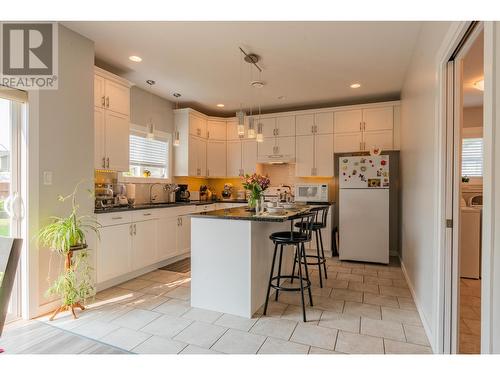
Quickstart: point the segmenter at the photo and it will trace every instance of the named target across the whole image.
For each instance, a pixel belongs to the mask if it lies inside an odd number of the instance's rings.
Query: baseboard
[[[409,277],[405,267],[404,263],[400,257],[401,268],[409,289],[412,296],[425,331],[429,342],[431,346],[433,353],[438,353],[435,347],[435,340],[429,325],[422,310],[421,305],[417,297],[412,283]]]

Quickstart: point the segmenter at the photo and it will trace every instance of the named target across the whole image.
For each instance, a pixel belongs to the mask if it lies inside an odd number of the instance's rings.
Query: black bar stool
[[[306,255],[306,259],[307,265],[311,265],[318,266],[320,286],[321,288],[323,287],[322,276],[322,267],[323,265],[325,279],[328,279],[327,275],[326,258],[325,258],[323,242],[322,238],[321,229],[326,228],[329,209],[329,206],[320,206],[314,207],[310,211],[316,214],[314,221],[312,225],[312,229],[315,233],[316,241],[316,255]],[[295,273],[295,266],[298,261],[298,258],[295,258],[292,274],[293,276]],[[296,223],[295,226],[299,228],[303,223]],[[291,281],[293,284],[293,279]]]
[[[276,293],[275,300],[278,300],[279,291],[301,291],[303,315],[303,321],[306,322],[306,318],[304,294],[304,289],[308,289],[310,306],[313,306],[310,281],[307,267],[307,263],[304,244],[311,241],[313,226],[316,214],[310,212],[302,215],[295,220],[299,221],[298,231],[293,231],[293,221],[290,231],[276,232],[270,235],[270,239],[274,242],[274,252],[272,264],[263,315],[266,315],[271,287],[276,289]],[[292,275],[281,275],[283,247],[287,245],[291,245],[295,247],[295,259],[299,258],[303,258],[303,262],[300,263],[298,269],[298,276]],[[281,279],[296,279],[300,281],[300,287],[288,287],[280,286]],[[280,249],[279,256],[278,272],[277,276],[273,276],[277,253],[279,245]],[[301,265],[304,265],[305,273],[303,277]]]

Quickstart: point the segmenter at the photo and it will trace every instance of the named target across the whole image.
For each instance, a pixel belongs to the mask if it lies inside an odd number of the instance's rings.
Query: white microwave
[[[304,202],[328,202],[328,196],[329,198],[328,189],[328,184],[295,184],[295,201]]]

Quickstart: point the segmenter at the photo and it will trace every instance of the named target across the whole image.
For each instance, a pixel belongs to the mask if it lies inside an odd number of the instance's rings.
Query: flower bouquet
[[[248,207],[252,210],[254,210],[263,193],[270,185],[270,181],[269,177],[260,175],[255,173],[251,175],[245,174],[247,175],[242,176],[243,183],[242,184],[245,189],[249,192],[248,201]]]

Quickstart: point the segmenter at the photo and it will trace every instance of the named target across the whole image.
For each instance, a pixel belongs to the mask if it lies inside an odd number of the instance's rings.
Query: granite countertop
[[[218,203],[245,203],[248,201],[244,200],[231,199],[229,200],[207,201],[195,201],[183,202],[165,203],[161,203],[141,204],[130,206],[123,206],[115,207],[104,209],[95,209],[94,212],[96,214],[131,211],[142,210],[146,209],[165,208],[185,206],[191,206],[208,205]]]
[[[222,209],[211,211],[191,214],[190,217],[216,219],[237,220],[255,221],[268,222],[284,222],[288,220],[292,220],[301,214],[310,210],[310,206],[304,206],[299,209],[285,210],[285,213],[281,215],[273,214],[266,212],[262,214],[257,214],[254,212],[249,211],[244,207],[239,207],[226,209]]]

